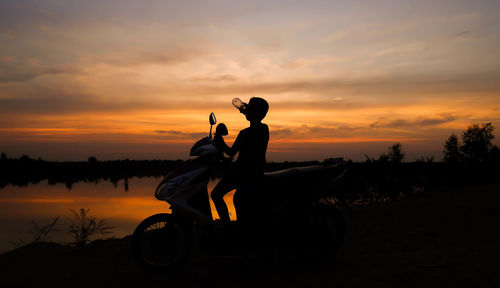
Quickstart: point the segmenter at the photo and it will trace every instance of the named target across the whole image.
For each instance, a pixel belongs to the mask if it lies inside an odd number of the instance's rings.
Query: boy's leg
[[[220,218],[223,223],[230,223],[229,211],[223,199],[224,195],[225,195],[232,190],[236,188],[236,183],[233,177],[223,177],[217,185],[213,190],[211,194],[211,197],[213,201],[218,214]]]

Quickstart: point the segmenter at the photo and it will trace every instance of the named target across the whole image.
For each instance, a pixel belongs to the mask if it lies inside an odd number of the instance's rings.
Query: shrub
[[[70,209],[72,216],[68,230],[73,236],[74,244],[78,247],[84,246],[89,243],[92,237],[99,234],[101,235],[110,234],[113,227],[106,224],[106,219],[99,220],[94,217],[88,215],[90,209],[79,208],[81,209],[78,212],[72,209]]]

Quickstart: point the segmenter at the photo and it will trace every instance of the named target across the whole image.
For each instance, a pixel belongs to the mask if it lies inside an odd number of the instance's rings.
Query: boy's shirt
[[[263,174],[265,169],[266,160],[265,156],[269,139],[269,129],[267,125],[260,122],[259,124],[246,128],[240,131],[232,147],[230,148],[224,143],[224,150],[229,156],[233,156],[238,152],[238,157],[235,164],[236,172],[239,174],[254,175]]]

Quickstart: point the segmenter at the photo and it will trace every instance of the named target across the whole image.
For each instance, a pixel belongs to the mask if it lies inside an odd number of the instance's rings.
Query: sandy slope
[[[313,265],[306,263],[267,266],[256,263],[243,263],[235,259],[207,258],[195,254],[182,268],[168,273],[152,273],[141,268],[132,259],[129,252],[129,239],[97,241],[83,249],[77,250],[63,247],[56,244],[41,243],[25,247],[0,255],[0,287],[195,287],[387,287],[500,287],[500,234],[499,230],[500,210],[496,208],[500,199],[500,184],[477,187],[458,187],[444,191],[425,192],[409,200],[356,208],[354,216],[345,210],[349,230],[346,241],[333,262],[325,265]]]

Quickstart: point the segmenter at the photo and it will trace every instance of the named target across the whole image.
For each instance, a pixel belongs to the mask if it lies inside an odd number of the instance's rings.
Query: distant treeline
[[[494,127],[489,123],[471,125],[462,135],[461,140],[453,133],[444,143],[443,151],[444,157],[443,162],[435,162],[433,158],[422,158],[413,162],[404,162],[405,155],[401,144],[397,143],[388,147],[388,151],[377,158],[366,157],[366,161],[361,163],[345,162],[343,166],[349,170],[345,178],[343,190],[346,194],[345,198],[352,202],[359,200],[368,200],[381,201],[402,198],[425,189],[440,188],[468,184],[481,184],[500,181],[500,149],[492,143]],[[110,181],[116,184],[120,180],[135,177],[161,177],[183,164],[183,160],[128,160],[99,161],[94,157],[89,157],[88,161],[76,162],[52,162],[23,156],[17,159],[8,158],[6,154],[2,152],[0,160],[0,189],[8,184],[22,186],[47,180],[49,184],[64,183],[70,190],[74,182],[84,181],[89,182]],[[326,159],[322,162],[316,161],[294,162],[268,162],[266,168],[268,172],[286,169],[293,167],[335,163],[338,159]]]
[[[63,162],[51,161],[47,161],[40,159],[33,159],[26,155],[19,158],[8,158],[6,154],[2,152],[0,160],[0,189],[9,184],[17,186],[25,186],[47,180],[50,185],[58,183],[65,183],[69,190],[75,182],[90,182],[109,181],[115,184],[121,180],[128,179],[134,177],[159,177],[166,176],[169,172],[185,163],[185,160],[131,160],[127,159],[123,160],[99,161],[94,157],[89,157],[87,161],[81,161],[75,162],[67,161]],[[275,171],[292,167],[314,165],[319,163],[319,161],[287,162],[277,163],[268,163],[268,171]]]
[[[0,188],[4,187],[8,184],[19,186],[38,183],[47,179],[49,184],[65,183],[69,190],[74,183],[82,181],[89,182],[109,181],[116,184],[120,180],[135,177],[158,177],[166,175],[173,169],[183,164],[184,160],[123,160],[99,161],[94,157],[89,157],[88,161],[74,162],[63,162],[47,161],[40,159],[32,159],[25,155],[17,159],[8,158],[4,152],[0,160]]]
[[[343,188],[344,197],[351,202],[361,201],[382,201],[403,198],[426,189],[447,189],[451,187],[468,184],[489,183],[500,181],[500,162],[475,163],[465,162],[435,162],[431,159],[423,159],[413,162],[402,162],[401,145],[395,144],[389,148],[389,153],[381,156],[377,159],[367,158],[366,162],[356,163],[349,161],[345,162],[343,167],[348,169]],[[0,161],[0,189],[9,184],[19,186],[24,186],[47,180],[49,184],[64,183],[69,190],[75,182],[89,182],[110,181],[114,183],[134,177],[160,177],[166,175],[172,170],[186,162],[182,160],[127,160],[99,161],[94,157],[90,157],[88,161],[76,162],[54,162],[37,159],[32,159],[27,156],[23,156],[17,159],[8,159],[4,153]],[[335,159],[327,159],[323,162],[315,161],[293,162],[273,162],[267,163],[267,172],[276,171],[294,167],[327,164]]]
[[[9,184],[17,186],[25,186],[47,180],[50,185],[58,183],[65,183],[69,190],[75,182],[90,182],[109,181],[115,184],[121,180],[128,179],[134,177],[159,177],[166,176],[169,172],[187,162],[183,160],[131,160],[127,159],[123,160],[99,161],[96,157],[89,157],[87,161],[80,161],[76,162],[68,161],[63,162],[53,161],[47,161],[40,159],[33,159],[26,155],[19,158],[8,158],[6,154],[2,152],[0,160],[0,189]],[[319,161],[289,162],[287,161],[278,163],[272,162],[268,164],[267,171],[275,171],[285,169],[292,167],[314,165],[319,164]]]

